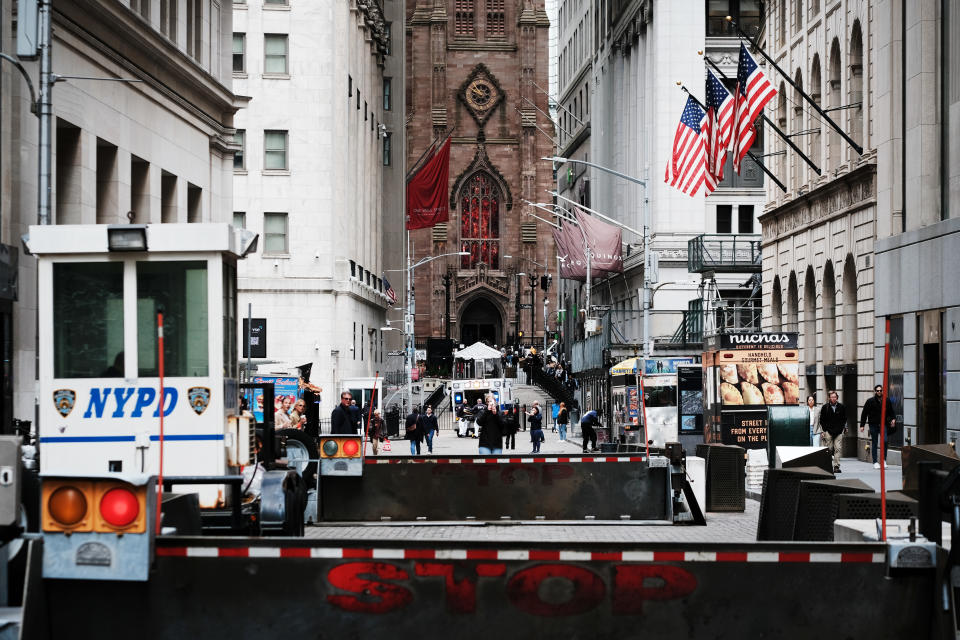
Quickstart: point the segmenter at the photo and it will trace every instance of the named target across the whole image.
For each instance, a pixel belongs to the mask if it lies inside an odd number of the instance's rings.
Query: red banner
[[[417,172],[407,184],[407,213],[406,230],[412,230],[433,227],[436,223],[448,221],[448,201],[447,196],[449,169],[450,140],[448,139]]]

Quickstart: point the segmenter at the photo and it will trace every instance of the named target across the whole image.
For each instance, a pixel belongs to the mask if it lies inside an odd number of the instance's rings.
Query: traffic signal
[[[142,475],[111,476],[104,477],[46,477],[42,478],[40,523],[43,536],[43,574],[45,578],[99,580],[147,581],[156,530],[156,478]]]
[[[552,275],[549,274],[541,276],[540,281],[540,286],[543,291],[547,291],[550,287],[552,283]]]
[[[350,476],[354,477],[362,475],[363,455],[362,447],[363,441],[361,436],[345,435],[336,435],[332,436],[322,436],[319,449],[320,463],[320,476]]]
[[[131,533],[142,533],[146,532],[147,508],[147,485],[135,486],[119,480],[90,480],[44,479],[42,491],[42,529],[46,532],[90,532],[126,534]]]

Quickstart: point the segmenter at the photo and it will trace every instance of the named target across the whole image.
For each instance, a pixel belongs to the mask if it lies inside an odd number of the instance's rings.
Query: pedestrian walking
[[[842,450],[842,440],[846,425],[846,411],[844,407],[838,400],[838,393],[834,390],[829,390],[828,394],[829,402],[820,409],[819,423],[822,429],[821,442],[833,456],[834,473],[841,473],[840,458]]]
[[[379,451],[379,444],[382,442],[386,432],[385,423],[381,415],[381,410],[374,410],[372,418],[370,419],[367,431],[367,436],[372,445],[373,455],[378,455]]]
[[[357,434],[356,427],[351,409],[352,394],[348,391],[341,392],[341,402],[334,409],[331,414],[331,434],[353,435]]]
[[[821,432],[818,419],[819,417],[819,408],[816,403],[815,395],[808,395],[806,400],[809,416],[809,425],[811,446],[820,446]]]
[[[556,422],[559,433],[559,441],[566,441],[567,430],[569,419],[569,413],[566,407],[565,402],[561,402],[559,406]]]
[[[516,450],[516,434],[519,429],[519,408],[515,405],[508,405],[508,408],[504,412],[504,434],[505,438],[504,445],[504,449]]]
[[[411,455],[421,455],[421,444],[424,438],[423,434],[423,430],[418,424],[420,415],[417,406],[413,410],[406,418],[405,424],[406,432],[406,438],[410,443],[410,451]]]
[[[421,414],[419,420],[419,426],[423,433],[427,443],[428,453],[433,453],[433,440],[438,431],[438,422],[436,417],[433,413],[432,406],[428,404],[425,408],[425,413]]]
[[[597,435],[596,430],[600,425],[601,409],[588,411],[582,418],[580,424],[582,433],[583,447],[583,453],[588,453],[587,444],[590,443],[592,451],[597,451]]]
[[[497,405],[494,400],[490,399],[485,409],[479,410],[476,420],[479,430],[478,453],[482,455],[501,454],[503,446],[502,442],[504,429],[503,416],[499,413]]]
[[[355,433],[361,433],[362,431],[363,414],[355,399],[352,399],[350,405],[350,410],[353,423],[356,429]]]
[[[880,384],[874,387],[874,396],[868,399],[863,407],[860,419],[860,427],[863,428],[864,424],[868,425],[871,438],[871,454],[875,469],[880,469],[880,464],[878,458],[878,442],[880,431],[883,389]],[[888,396],[886,400],[886,416],[887,427],[883,445],[882,458],[885,462],[889,437],[895,429],[896,423],[893,404]]]

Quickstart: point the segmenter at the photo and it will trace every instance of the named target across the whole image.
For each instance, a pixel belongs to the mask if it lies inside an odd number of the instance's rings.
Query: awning
[[[482,360],[495,359],[500,360],[501,354],[498,350],[488,346],[480,342],[476,343],[454,353],[454,357],[458,359],[471,360]]]
[[[610,370],[610,375],[616,376],[617,375],[635,375],[637,372],[637,365],[638,357],[632,357],[634,358],[629,358],[613,366]]]

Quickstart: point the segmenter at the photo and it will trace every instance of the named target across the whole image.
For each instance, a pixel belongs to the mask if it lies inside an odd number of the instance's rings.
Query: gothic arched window
[[[460,213],[460,251],[470,253],[461,257],[461,268],[466,269],[475,267],[483,262],[493,269],[500,269],[500,215],[501,197],[500,190],[489,174],[482,172],[478,172],[470,178],[462,188],[458,198]]]

